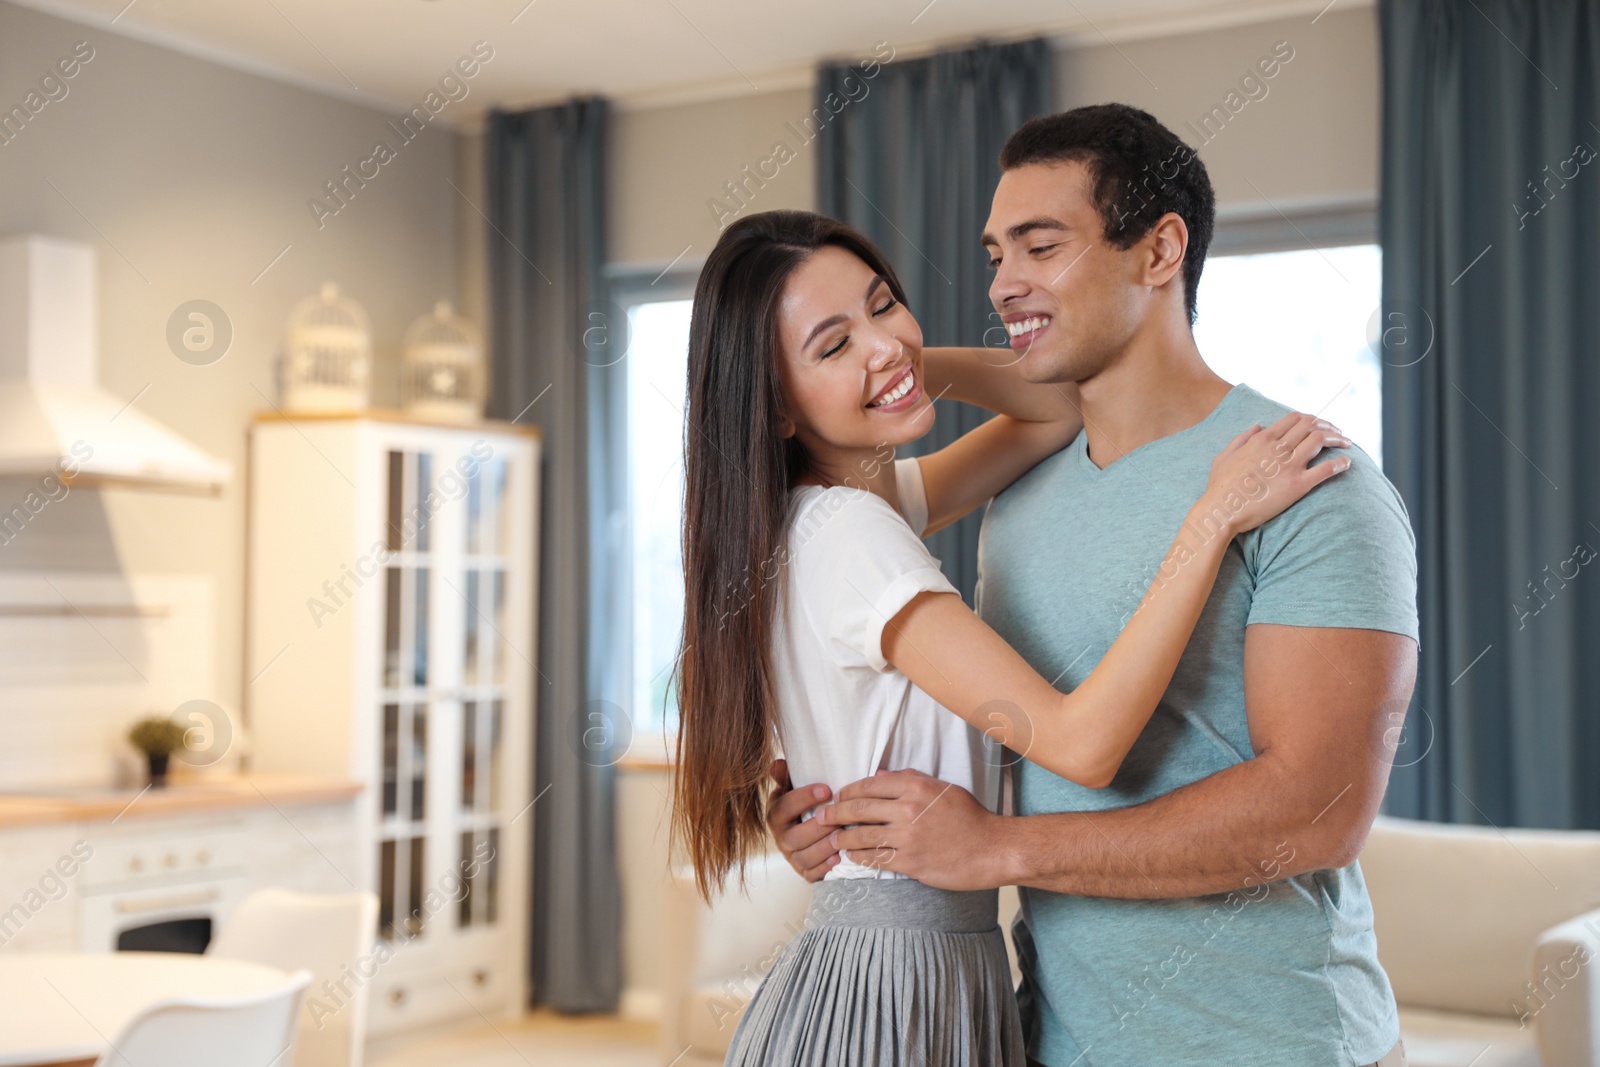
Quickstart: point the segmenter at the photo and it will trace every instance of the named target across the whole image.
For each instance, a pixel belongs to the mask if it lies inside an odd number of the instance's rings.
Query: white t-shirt
[[[915,769],[966,788],[990,806],[999,768],[981,733],[936,702],[883,658],[880,639],[887,622],[921,591],[956,592],[919,537],[929,518],[919,462],[909,457],[894,464],[902,515],[870,491],[846,487],[801,486],[791,490],[785,599],[775,617],[773,658],[779,710],[779,739],[794,784],[825,783],[835,791],[878,770]],[[825,878],[904,877],[842,858]]]

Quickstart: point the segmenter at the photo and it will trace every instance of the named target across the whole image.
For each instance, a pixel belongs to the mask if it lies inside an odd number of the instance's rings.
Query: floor
[[[656,1025],[608,1016],[566,1016],[538,1010],[517,1023],[480,1022],[451,1029],[368,1043],[366,1067],[608,1067],[660,1067]]]

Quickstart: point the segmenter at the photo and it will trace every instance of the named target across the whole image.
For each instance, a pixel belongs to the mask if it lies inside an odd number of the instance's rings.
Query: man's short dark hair
[[[1149,234],[1162,216],[1171,211],[1184,219],[1189,235],[1183,266],[1186,308],[1192,326],[1197,314],[1197,289],[1215,221],[1215,195],[1205,168],[1195,151],[1146,111],[1122,104],[1100,104],[1035,118],[1023,124],[1006,141],[999,160],[1003,172],[1031,164],[1084,163],[1091,183],[1091,202],[1101,218],[1105,240],[1123,250]]]

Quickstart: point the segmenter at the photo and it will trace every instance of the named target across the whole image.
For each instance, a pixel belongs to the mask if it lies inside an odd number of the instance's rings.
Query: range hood
[[[0,475],[40,478],[50,473],[73,486],[110,486],[216,495],[231,476],[231,467],[140,412],[130,398],[119,398],[101,389],[97,383],[98,347],[96,250],[88,244],[28,234],[0,241]]]

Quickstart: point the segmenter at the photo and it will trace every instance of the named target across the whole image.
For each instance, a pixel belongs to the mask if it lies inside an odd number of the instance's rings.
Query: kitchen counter
[[[232,809],[334,801],[356,796],[364,787],[355,780],[316,775],[248,774],[233,777],[207,778],[174,781],[162,788],[126,789],[43,789],[35,791],[0,792],[0,828],[62,822],[105,820]]]

